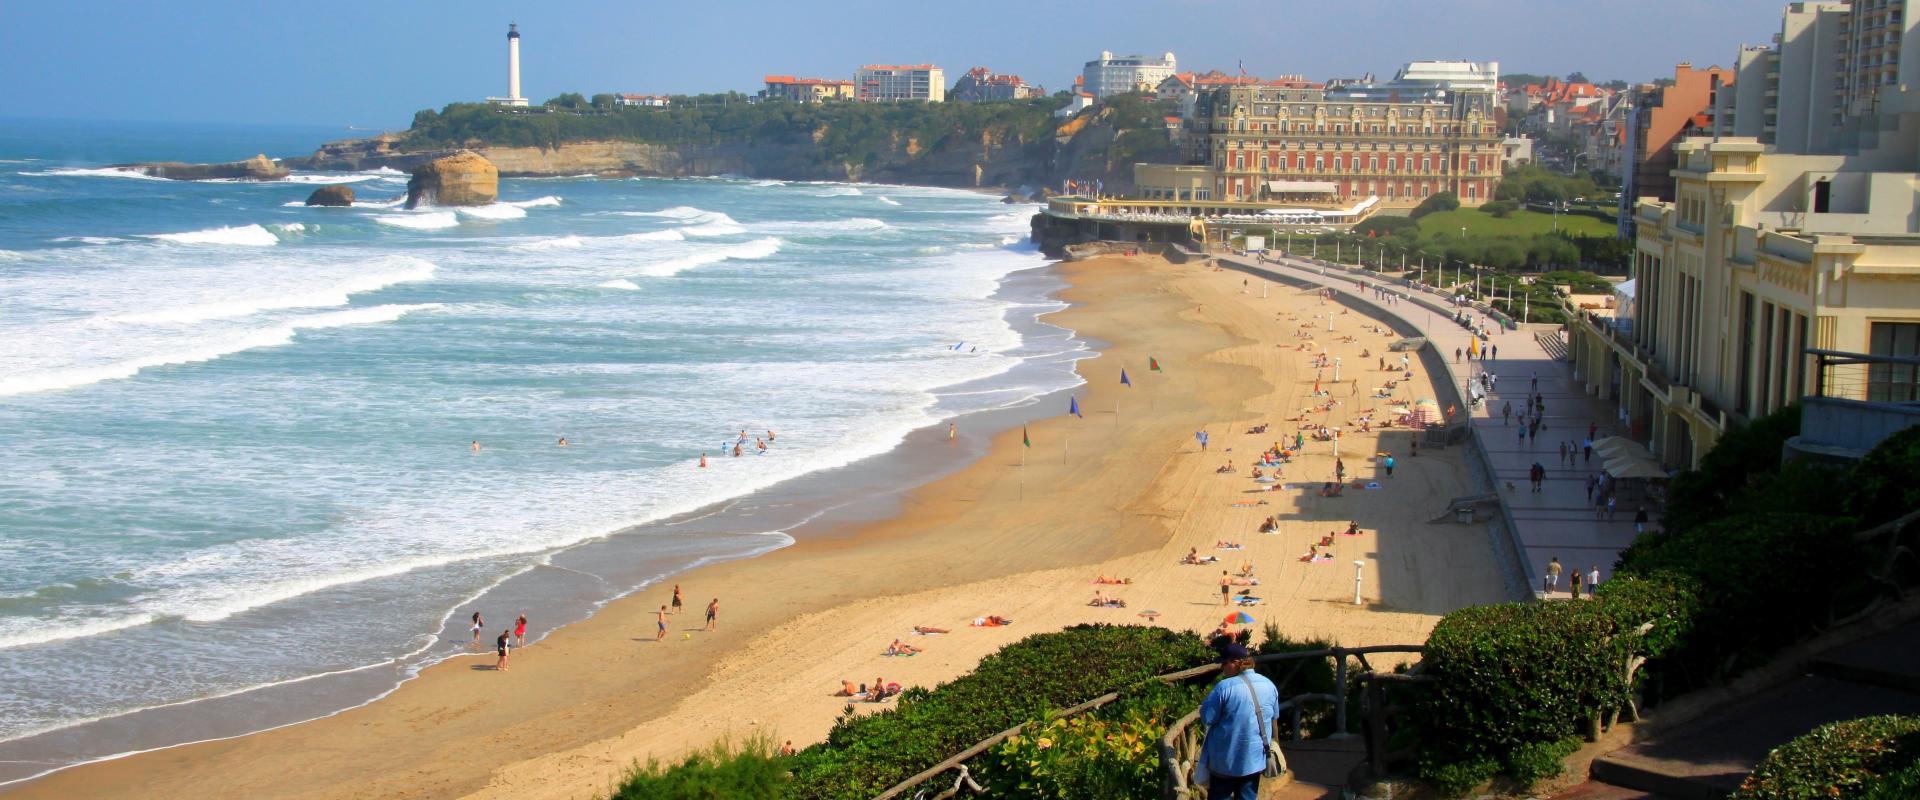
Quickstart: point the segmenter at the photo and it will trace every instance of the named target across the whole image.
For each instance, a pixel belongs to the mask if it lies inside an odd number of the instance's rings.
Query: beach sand
[[[15,797],[383,797],[586,798],[606,791],[634,759],[672,758],[721,736],[758,732],[802,746],[822,739],[847,701],[834,695],[843,680],[930,686],[963,674],[988,653],[1028,635],[1086,622],[1145,623],[1139,612],[1156,609],[1158,625],[1209,632],[1226,613],[1217,588],[1222,569],[1253,562],[1262,604],[1244,610],[1296,638],[1321,637],[1346,645],[1421,643],[1439,615],[1461,606],[1505,599],[1490,536],[1484,527],[1428,523],[1451,497],[1475,493],[1459,450],[1407,451],[1408,430],[1348,428],[1339,445],[1350,480],[1378,481],[1383,488],[1318,497],[1335,464],[1329,443],[1311,441],[1284,473],[1287,488],[1266,492],[1245,473],[1263,447],[1292,436],[1300,409],[1327,399],[1311,397],[1316,376],[1298,334],[1343,360],[1340,384],[1321,376],[1338,408],[1309,418],[1337,426],[1373,407],[1381,420],[1391,404],[1366,398],[1393,374],[1376,368],[1392,335],[1367,331],[1375,323],[1282,285],[1242,284],[1246,276],[1142,256],[1060,264],[1072,306],[1048,319],[1105,344],[1100,357],[1080,362],[1082,418],[1054,415],[1022,430],[998,433],[984,458],[902,497],[900,514],[870,523],[800,531],[794,546],[756,558],[702,567],[618,602],[514,655],[511,672],[493,672],[491,652],[436,665],[382,700],[328,718],[240,738],[172,748],[63,771],[11,789]],[[961,458],[942,427],[915,433],[903,446],[918,458]],[[665,642],[654,642],[654,610],[668,602],[673,582],[684,587],[688,610],[672,620]],[[1334,537],[1331,563],[1302,563],[1298,557],[1353,519],[1365,534]],[[1393,394],[1408,399],[1434,395],[1417,362],[1415,378]],[[1379,475],[1370,456],[1380,447],[1396,452],[1396,475]],[[1096,587],[1127,601],[1125,610],[1087,606]],[[896,638],[925,649],[915,657],[886,657],[881,653]],[[1016,620],[1009,628],[970,628],[968,621],[991,613]],[[1189,547],[1221,559],[1216,566],[1181,566]],[[719,597],[718,631],[704,632],[701,609]],[[1132,578],[1133,585],[1095,587],[1096,574]],[[1361,560],[1363,605],[1353,605],[1355,560]],[[952,629],[946,636],[912,636],[915,624]],[[1269,514],[1281,521],[1277,534],[1256,532]],[[1210,451],[1202,454],[1193,433],[1210,433]],[[1216,550],[1220,539],[1241,543],[1243,551]],[[1235,474],[1215,473],[1231,458]],[[1123,366],[1134,386],[1117,383]]]

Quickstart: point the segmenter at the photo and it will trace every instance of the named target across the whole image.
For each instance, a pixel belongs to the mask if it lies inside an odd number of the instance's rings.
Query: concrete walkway
[[[1634,507],[1617,507],[1611,522],[1601,517],[1587,497],[1586,480],[1601,468],[1598,455],[1590,462],[1578,457],[1571,466],[1560,460],[1559,442],[1582,443],[1591,424],[1598,438],[1621,433],[1609,406],[1586,395],[1572,378],[1571,364],[1563,359],[1556,326],[1528,326],[1492,334],[1490,343],[1498,355],[1487,361],[1454,360],[1454,350],[1465,351],[1473,334],[1452,320],[1455,309],[1447,298],[1368,271],[1296,258],[1261,261],[1243,257],[1219,257],[1222,266],[1340,290],[1344,294],[1364,299],[1423,333],[1446,360],[1453,385],[1460,388],[1484,370],[1495,374],[1495,391],[1472,414],[1471,425],[1494,476],[1524,574],[1537,595],[1549,560],[1557,557],[1568,572],[1598,567],[1603,581],[1609,577],[1619,552],[1634,540]],[[1509,402],[1518,413],[1535,378],[1547,409],[1539,442],[1519,439],[1517,426],[1506,423],[1500,410]],[[1547,468],[1541,492],[1530,492],[1529,469],[1536,462]],[[1392,295],[1392,301],[1374,299],[1373,289],[1384,289]],[[1563,574],[1556,595],[1565,598],[1568,576]],[[1473,316],[1483,316],[1483,306]]]

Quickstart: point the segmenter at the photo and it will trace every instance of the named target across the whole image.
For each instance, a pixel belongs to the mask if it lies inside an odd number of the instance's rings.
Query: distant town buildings
[[[764,87],[760,94],[760,99],[767,100],[812,103],[824,102],[830,100],[855,100],[855,85],[853,81],[815,78],[800,78],[789,75],[765,75]]]
[[[1623,178],[1624,192],[1631,197],[1652,197],[1667,201],[1674,198],[1674,180],[1670,174],[1677,164],[1672,146],[1685,137],[1710,134],[1712,127],[1712,110],[1718,95],[1733,83],[1734,71],[1718,67],[1697,70],[1688,61],[1676,65],[1672,84],[1637,86],[1631,93],[1630,121],[1624,129],[1626,146],[1622,148],[1626,162],[1616,174]]]
[[[491,97],[485,98],[489,104],[517,107],[525,107],[530,104],[521,92],[519,44],[521,38],[515,23],[510,23],[507,35],[508,49],[508,94],[504,97]]]
[[[946,86],[943,71],[939,66],[924,65],[865,65],[856,70],[854,80],[855,98],[864,102],[887,102],[910,101],[941,102],[945,99]]]
[[[953,86],[949,99],[956,102],[978,102],[1026,99],[1045,96],[1044,87],[1029,84],[1019,76],[996,74],[986,67],[976,67],[967,71]]]
[[[1630,280],[1619,287],[1614,310],[1589,312],[1568,326],[1576,374],[1590,392],[1613,402],[1632,433],[1670,467],[1693,467],[1730,428],[1811,396],[1805,414],[1828,402],[1849,401],[1847,422],[1831,424],[1805,416],[1802,434],[1878,425],[1871,404],[1920,401],[1920,373],[1909,363],[1873,362],[1874,357],[1920,357],[1920,109],[1920,50],[1909,60],[1904,50],[1920,31],[1909,5],[1881,0],[1850,3],[1791,3],[1772,48],[1741,48],[1733,85],[1714,96],[1712,130],[1674,144],[1671,198],[1641,197],[1632,209],[1636,230]],[[1858,366],[1826,368],[1815,350],[1858,354]]]
[[[1463,204],[1477,205],[1493,198],[1504,159],[1503,138],[1496,120],[1498,64],[1466,62],[1413,62],[1390,81],[1323,86],[1290,79],[1274,82],[1229,79],[1221,86],[1198,92],[1189,131],[1200,139],[1193,165],[1136,165],[1135,181],[1144,197],[1252,202],[1345,203],[1377,196],[1384,207],[1410,207],[1439,192],[1454,192]]]
[[[626,94],[616,95],[615,102],[616,106],[623,107],[636,107],[665,108],[671,106],[671,99],[666,96]]]
[[[1165,79],[1177,72],[1177,60],[1171,51],[1158,58],[1139,55],[1116,57],[1111,51],[1103,51],[1098,59],[1086,63],[1083,70],[1084,89],[1098,100],[1116,95],[1139,91],[1154,92]]]

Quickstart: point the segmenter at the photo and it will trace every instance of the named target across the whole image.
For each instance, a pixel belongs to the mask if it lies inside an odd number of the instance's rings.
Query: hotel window
[[[1386,188],[1386,198],[1390,201],[1395,199],[1395,187],[1390,184]]]
[[[1898,364],[1878,364],[1869,366],[1867,401],[1876,402],[1909,402],[1920,400],[1920,373],[1914,365]],[[1873,355],[1911,357],[1920,357],[1920,324],[1875,322],[1871,326],[1869,353]]]
[[[1379,167],[1379,156],[1369,156],[1368,167],[1370,171],[1378,171]]]
[[[1314,171],[1319,172],[1325,170],[1325,158],[1317,155],[1314,160]]]

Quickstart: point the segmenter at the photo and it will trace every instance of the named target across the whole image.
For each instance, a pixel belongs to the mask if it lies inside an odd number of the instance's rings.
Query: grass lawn
[[[1458,235],[1461,227],[1467,227],[1469,235],[1508,236],[1527,236],[1551,232],[1554,228],[1554,215],[1526,210],[1515,210],[1506,218],[1498,218],[1477,209],[1462,208],[1451,211],[1428,214],[1418,221],[1422,232],[1426,234]],[[1590,216],[1563,214],[1558,219],[1559,229],[1576,236],[1612,236],[1615,232],[1615,225]]]

